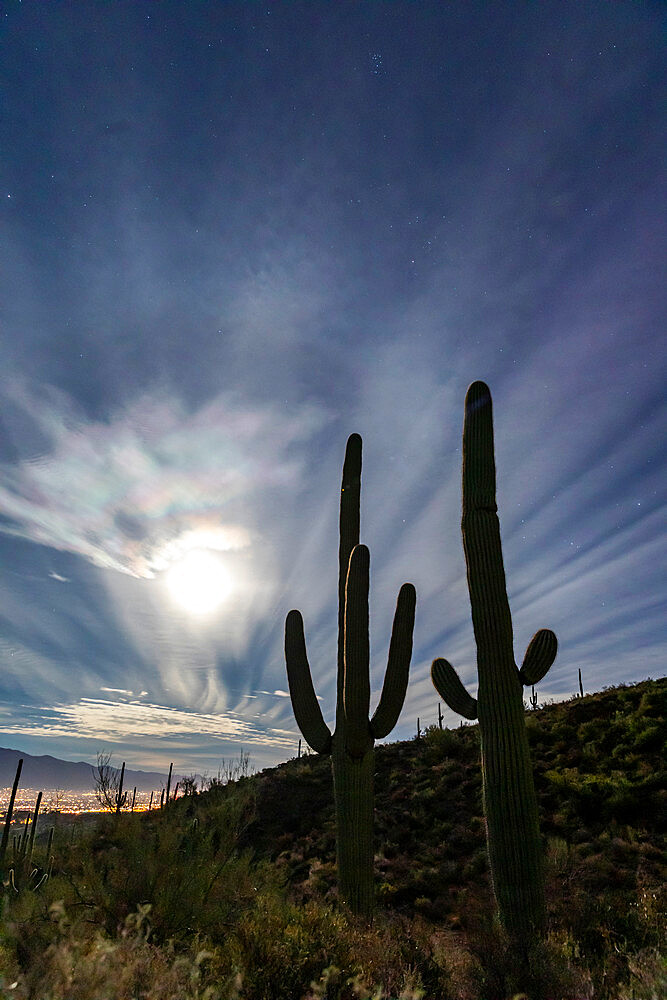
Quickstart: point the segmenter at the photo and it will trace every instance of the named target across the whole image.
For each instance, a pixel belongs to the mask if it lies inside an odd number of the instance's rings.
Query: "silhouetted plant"
[[[35,838],[38,817],[43,794],[40,790],[37,796],[31,822],[27,819],[22,836],[14,845],[13,860],[8,872],[10,888],[16,893],[29,889],[34,891],[41,887],[48,878],[48,870],[42,869],[33,864],[33,858]]]
[[[123,793],[125,761],[120,771],[111,764],[111,754],[107,752],[97,752],[97,764],[93,769],[93,778],[95,789],[95,796],[101,807],[105,810],[118,813],[127,801],[127,793]]]
[[[340,894],[354,912],[370,918],[373,906],[373,748],[375,740],[387,736],[396,723],[404,701],[411,657],[415,606],[415,590],[411,584],[404,584],[399,592],[392,632],[387,669],[380,701],[373,717],[369,720],[370,685],[369,610],[369,553],[367,547],[359,544],[362,440],[354,433],[348,440],[343,470],[340,509],[338,644],[336,725],[332,735],[324,720],[314,689],[307,657],[302,616],[297,610],[291,610],[286,620],[285,649],[290,694],[296,720],[307,742],[317,753],[331,754],[337,819],[337,859]]]
[[[9,803],[7,809],[0,848],[0,871],[4,863],[8,842],[13,812],[15,801],[20,779],[23,763],[23,757],[18,762],[18,763]]]
[[[530,642],[521,669],[514,662],[512,623],[507,597],[496,498],[496,482],[491,394],[483,382],[472,383],[466,396],[463,441],[463,495],[462,532],[476,646],[479,682],[477,699],[471,697],[448,661],[439,658],[432,664],[432,677],[435,687],[451,709],[471,720],[478,718],[480,727],[484,801],[491,872],[500,918],[506,929],[527,941],[529,933],[545,929],[544,878],[536,799],[525,724],[522,686],[536,684],[552,665],[557,649],[557,639],[551,630],[540,629]]]
[[[164,804],[165,806],[168,805],[170,797],[170,789],[172,776],[173,766],[173,761],[170,765],[168,775]]]
[[[115,813],[120,813],[122,807],[126,804],[128,795],[127,792],[123,792],[124,777],[125,769],[125,761],[123,761],[121,769],[117,794],[116,797]]]

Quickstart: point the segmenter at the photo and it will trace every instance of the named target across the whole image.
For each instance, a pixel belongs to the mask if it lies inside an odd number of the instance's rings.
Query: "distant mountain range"
[[[93,771],[95,766],[89,763],[64,761],[48,755],[34,756],[14,749],[0,748],[0,788],[11,787],[15,777],[18,760],[22,757],[24,762],[19,787],[41,790],[62,789],[66,791],[94,791]],[[166,784],[168,775],[156,772],[125,769],[124,787],[131,789],[136,786],[139,792],[157,791]]]

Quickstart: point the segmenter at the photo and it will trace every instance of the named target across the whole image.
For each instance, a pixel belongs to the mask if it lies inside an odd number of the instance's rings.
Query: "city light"
[[[64,790],[60,789],[43,790],[40,815],[52,813],[71,814],[94,813],[104,812],[94,792]],[[19,788],[14,805],[13,816],[15,820],[27,813],[32,814],[40,790]],[[4,821],[11,794],[11,787],[0,788],[0,822]],[[151,798],[151,793],[137,791],[134,812],[147,811]],[[161,788],[153,792],[153,807],[159,807]],[[129,811],[133,795],[130,789],[127,806],[123,809],[123,813]]]

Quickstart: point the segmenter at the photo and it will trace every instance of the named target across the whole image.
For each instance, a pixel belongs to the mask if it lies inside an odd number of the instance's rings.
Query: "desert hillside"
[[[496,924],[487,862],[477,726],[427,730],[421,738],[376,749],[375,920],[371,926],[350,917],[337,900],[333,801],[329,760],[310,755],[252,776],[241,756],[235,781],[217,782],[151,813],[110,815],[89,823],[59,824],[58,817],[43,817],[29,867],[19,860],[16,841],[6,854],[0,961],[0,997],[82,1000],[97,998],[296,1000],[300,998],[428,998],[434,1000],[504,1000],[522,993],[532,998],[650,1000],[664,995],[665,809],[665,708],[667,681],[661,678],[526,711],[546,861],[549,932],[546,941],[525,942],[531,971],[519,973],[515,948]]]

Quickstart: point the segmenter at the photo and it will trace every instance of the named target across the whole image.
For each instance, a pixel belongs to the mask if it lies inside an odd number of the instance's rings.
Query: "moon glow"
[[[165,582],[172,599],[185,610],[194,615],[206,615],[211,613],[223,603],[233,588],[230,576],[222,561],[213,552],[202,550],[191,550],[184,555],[182,559],[172,565],[166,572]]]

